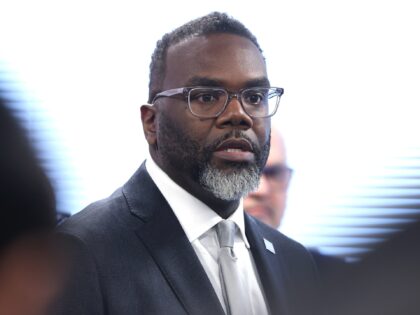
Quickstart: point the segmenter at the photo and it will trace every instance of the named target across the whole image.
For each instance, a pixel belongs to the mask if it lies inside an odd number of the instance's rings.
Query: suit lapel
[[[204,270],[182,228],[173,212],[159,191],[142,165],[140,169],[124,187],[123,191],[133,215],[137,216],[143,222],[136,233],[147,248],[169,284],[188,314],[202,314],[207,315],[224,314],[222,307]]]
[[[271,314],[289,314],[287,303],[286,288],[285,290],[286,277],[282,271],[282,256],[281,249],[273,248],[275,252],[274,254],[269,243],[274,244],[269,237],[264,238],[263,232],[262,231],[255,220],[249,216],[245,214],[245,225],[246,235],[251,247],[251,250],[264,291]],[[269,242],[266,246],[264,239]]]

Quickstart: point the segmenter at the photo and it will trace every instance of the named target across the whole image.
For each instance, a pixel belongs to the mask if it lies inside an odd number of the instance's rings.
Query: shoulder
[[[120,188],[109,197],[92,203],[82,210],[66,219],[63,223],[58,226],[58,231],[62,233],[78,234],[82,235],[88,233],[99,232],[105,228],[109,228],[109,225],[113,223],[115,219],[119,217],[119,215],[126,207],[126,202]]]
[[[274,252],[272,263],[275,263],[277,267],[285,272],[290,279],[301,280],[305,278],[308,280],[318,281],[318,273],[317,268],[312,256],[309,252],[303,245],[280,232],[270,227],[250,216],[246,215],[247,228],[249,231],[247,234],[248,239],[254,246],[262,248],[264,252],[269,251]],[[273,246],[273,250],[269,249]]]
[[[301,256],[305,259],[309,259],[312,263],[312,257],[308,251],[303,245],[287,236],[279,231],[275,229],[248,215],[246,215],[249,223],[249,227],[253,229],[258,231],[264,239],[266,239],[273,243],[277,249],[278,248],[286,257]]]
[[[319,297],[319,275],[314,261],[312,256],[304,246],[280,232],[251,217],[247,217],[246,220],[249,231],[251,246],[262,248],[262,256],[266,257],[268,264],[263,265],[270,270],[268,278],[274,275],[279,280],[287,295],[288,304],[292,309],[294,314],[317,314],[319,307],[318,303]]]
[[[143,164],[125,184],[108,197],[104,199],[94,202],[79,212],[66,219],[58,228],[59,232],[73,235],[83,239],[91,238],[95,236],[105,238],[109,235],[118,235],[119,232],[130,229],[137,221],[132,218],[136,217],[141,220],[156,208],[157,197],[151,193],[156,190],[152,181],[149,177]]]
[[[57,227],[57,238],[60,247],[68,257],[69,262],[76,265],[82,271],[75,271],[78,273],[85,274],[87,269],[89,274],[95,274],[97,271],[103,275],[108,273],[109,269],[120,264],[119,260],[122,259],[129,261],[132,254],[139,245],[135,231],[137,221],[131,213],[121,189],[119,189],[108,198],[94,202],[81,211],[70,217],[67,220]]]

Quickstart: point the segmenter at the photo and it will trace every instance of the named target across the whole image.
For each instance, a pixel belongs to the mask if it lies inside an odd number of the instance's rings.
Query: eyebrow
[[[211,79],[211,78],[195,76],[196,77],[193,77],[186,82],[186,86],[206,86],[219,87],[223,85],[221,81],[216,79]]]
[[[196,76],[194,77],[193,77],[187,81],[185,86],[202,86],[219,87],[223,87],[224,85],[223,81],[206,77],[202,77]],[[268,78],[264,77],[260,77],[262,78],[258,78],[247,81],[244,85],[244,88],[255,87],[269,87],[270,85]]]
[[[270,87],[270,81],[265,77],[261,77],[263,78],[259,78],[251,80],[247,82],[246,82],[245,86],[246,88],[251,87]]]

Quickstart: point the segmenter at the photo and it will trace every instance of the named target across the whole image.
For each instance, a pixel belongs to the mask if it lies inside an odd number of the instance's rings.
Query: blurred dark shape
[[[339,274],[347,270],[349,263],[348,263],[340,257],[335,257],[337,256],[323,254],[316,248],[308,248],[308,249],[312,256],[318,269],[319,274],[322,282],[323,281],[330,278],[333,275]]]
[[[45,313],[49,303],[58,289],[60,274],[59,256],[56,250],[51,234],[56,223],[54,190],[40,165],[24,131],[7,106],[6,101],[0,93],[0,315],[41,315]]]
[[[38,232],[51,229],[55,223],[55,202],[53,190],[48,179],[39,164],[24,132],[24,131],[12,115],[6,106],[5,101],[1,98],[0,109],[0,189],[1,193],[0,198],[0,220],[1,224],[0,233],[0,252],[12,240],[17,238],[30,232]]]
[[[329,293],[329,299],[326,304],[330,314],[339,315],[355,314],[360,315],[409,315],[420,314],[420,221],[409,225],[406,229],[380,245],[377,249],[369,254],[361,261],[353,265],[345,272],[331,275],[327,283],[327,289]]]
[[[57,225],[59,225],[65,221],[65,220],[71,216],[71,214],[69,213],[58,211],[57,211],[56,215],[56,219]]]

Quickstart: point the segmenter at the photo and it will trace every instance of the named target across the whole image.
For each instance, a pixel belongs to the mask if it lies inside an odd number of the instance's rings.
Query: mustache
[[[233,130],[229,132],[213,141],[213,143],[205,147],[205,151],[210,152],[212,152],[216,150],[216,149],[221,143],[230,138],[234,138],[243,139],[247,140],[251,145],[252,149],[253,152],[258,153],[261,151],[259,148],[258,144],[257,144],[248,136],[241,130]]]

